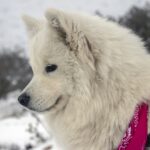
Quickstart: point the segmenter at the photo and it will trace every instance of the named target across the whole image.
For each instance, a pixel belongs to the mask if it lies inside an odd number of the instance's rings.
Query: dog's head
[[[28,16],[23,16],[29,34],[30,48],[29,54],[30,60],[30,64],[32,68],[33,72],[33,78],[23,91],[18,99],[21,104],[30,109],[39,112],[50,111],[64,109],[67,105],[72,96],[80,92],[81,95],[86,95],[86,88],[90,85],[89,78],[92,69],[94,71],[94,60],[91,51],[91,46],[89,41],[87,37],[84,33],[80,28],[81,24],[76,22],[76,19],[72,18],[68,13],[51,9],[46,12],[46,21],[40,21]]]

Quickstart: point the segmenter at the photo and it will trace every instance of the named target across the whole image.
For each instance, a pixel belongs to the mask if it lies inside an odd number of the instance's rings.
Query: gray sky
[[[135,5],[142,6],[144,5],[146,1],[150,1],[150,0],[0,0],[0,48],[3,47],[13,47],[17,45],[24,47],[26,44],[26,35],[25,30],[21,17],[22,14],[27,14],[38,17],[43,17],[44,12],[46,9],[51,7],[64,9],[67,10],[74,10],[83,11],[91,13],[93,13],[97,10],[98,10],[104,15],[110,15],[116,17],[123,15],[131,6]]]

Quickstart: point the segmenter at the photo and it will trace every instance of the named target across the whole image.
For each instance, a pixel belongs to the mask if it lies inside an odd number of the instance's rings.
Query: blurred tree
[[[27,83],[28,83],[32,76],[32,72],[30,66],[29,66],[27,58],[23,54],[21,48],[17,47],[17,49],[13,50],[9,50],[5,48],[2,49],[0,55],[0,98],[4,97],[5,96],[10,92],[17,90],[20,90],[24,88]]]
[[[143,8],[135,7],[135,6],[130,9],[129,12],[120,18],[118,22],[123,25],[131,29],[138,35],[142,38],[144,42],[145,40],[146,46],[147,47],[149,52],[150,52],[150,3],[147,3]]]
[[[99,10],[96,10],[95,12],[95,16],[96,15],[100,17],[104,17],[103,16]]]
[[[146,3],[146,5],[145,6],[141,8],[141,7],[134,6],[123,16],[118,19],[115,19],[115,18],[111,16],[107,16],[107,19],[112,21],[120,23],[122,25],[127,27],[131,29],[138,35],[142,38],[145,43],[145,45],[150,53],[150,3]],[[96,9],[95,14],[98,16],[103,17],[103,15],[97,10]]]

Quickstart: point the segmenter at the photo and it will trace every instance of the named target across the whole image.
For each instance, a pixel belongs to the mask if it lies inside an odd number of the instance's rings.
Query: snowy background
[[[24,51],[22,57],[26,57],[27,47],[27,38],[24,26],[20,16],[23,14],[28,14],[37,17],[44,17],[44,13],[46,9],[51,7],[64,9],[67,10],[73,10],[84,11],[93,14],[98,11],[104,16],[111,16],[117,19],[122,16],[134,5],[139,7],[143,7],[146,2],[150,2],[150,0],[90,0],[0,0],[0,51],[5,49],[8,51],[14,50],[19,47]],[[48,135],[45,129],[39,120],[43,116],[36,115],[28,112],[18,105],[17,101],[17,97],[19,94],[20,90],[16,90],[13,92],[11,92],[0,99],[0,150],[49,150],[51,149],[56,150],[60,150],[55,144],[51,136]],[[0,70],[0,75],[1,77],[2,70]],[[0,87],[2,84],[0,80],[0,82]],[[0,52],[1,56],[3,52]],[[9,68],[5,68],[6,70]]]

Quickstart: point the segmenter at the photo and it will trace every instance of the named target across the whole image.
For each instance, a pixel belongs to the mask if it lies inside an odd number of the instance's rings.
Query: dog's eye
[[[53,64],[51,65],[47,65],[45,69],[45,70],[47,73],[55,71],[57,69],[57,65]]]

